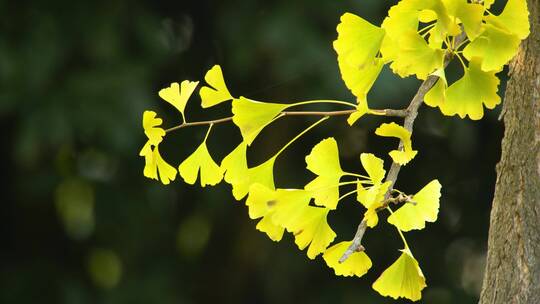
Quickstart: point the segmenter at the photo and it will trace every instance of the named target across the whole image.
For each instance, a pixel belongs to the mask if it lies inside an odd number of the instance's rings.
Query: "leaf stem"
[[[405,247],[405,249],[410,250],[409,246],[404,236],[404,235],[401,230],[397,227],[396,228],[397,230],[399,235],[402,240],[403,243]],[[386,209],[391,213],[389,214],[393,214],[393,212],[391,208],[390,207],[386,207]]]
[[[335,100],[312,100],[308,101],[305,101],[293,103],[288,106],[289,107],[299,106],[303,105],[312,104],[323,103],[336,104],[345,105],[351,107],[356,108],[356,105],[352,103],[348,102],[341,101]]]

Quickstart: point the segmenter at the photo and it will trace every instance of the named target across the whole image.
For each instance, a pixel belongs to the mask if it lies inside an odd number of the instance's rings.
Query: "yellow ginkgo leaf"
[[[356,96],[359,103],[362,101],[367,103],[366,101],[368,93],[378,77],[384,64],[382,58],[376,58],[360,67],[351,65],[343,60],[338,54],[338,64],[343,81],[349,90]]]
[[[386,34],[381,45],[381,51],[385,63],[394,60],[399,54],[399,47],[398,43],[401,37],[408,31],[417,31],[419,23],[418,17],[422,7],[421,2],[415,1],[402,0],[390,8],[388,15],[383,21],[381,27],[385,30]]]
[[[446,91],[446,99],[443,107],[440,107],[443,114],[448,115],[453,115],[457,114],[464,119],[467,115],[474,120],[480,120],[483,116],[483,104],[489,109],[492,109],[501,102],[500,98],[497,93],[499,82],[499,78],[495,75],[496,71],[488,72],[483,71],[480,67],[481,63],[479,57],[473,57],[469,63],[469,67],[466,69],[462,78],[450,85]]]
[[[294,225],[302,215],[305,208],[307,208],[311,199],[311,193],[302,189],[277,189],[275,197],[271,204],[273,212],[272,217],[274,223],[291,231]]]
[[[369,112],[369,110],[367,102],[365,99],[358,99],[358,104],[356,108],[356,111],[349,115],[347,119],[348,124],[351,126],[360,118]]]
[[[380,184],[375,184],[367,188],[363,188],[362,183],[357,183],[357,200],[367,209],[364,214],[364,218],[368,227],[373,228],[378,224],[378,216],[377,212],[378,208],[382,207],[384,203],[385,194],[390,186],[390,181]]]
[[[372,63],[379,50],[383,38],[385,34],[385,30],[373,25],[360,17],[350,13],[346,13],[341,16],[340,22],[337,27],[338,37],[333,44],[334,48],[338,55],[339,60],[350,66],[361,69],[364,65]]]
[[[309,206],[305,208],[300,216],[287,230],[292,232],[295,236],[295,242],[300,250],[304,249],[309,245],[307,255],[310,259],[314,259],[319,254],[323,252],[334,239],[336,235],[327,222],[327,216],[330,209],[318,207]]]
[[[424,101],[428,106],[435,107],[442,107],[446,98],[447,81],[444,69],[440,69],[435,72],[432,75],[440,77],[439,78],[433,87],[428,91],[424,97]]]
[[[256,183],[258,183],[271,189],[275,189],[274,182],[273,171],[276,155],[263,163],[255,167],[249,168],[244,174],[244,178],[231,181],[231,184],[233,188],[232,192],[235,199],[240,200],[248,194],[250,186]]]
[[[164,185],[169,185],[170,181],[174,181],[176,176],[177,171],[174,167],[170,165],[165,161],[164,161],[159,152],[158,145],[152,150],[143,155],[145,158],[145,167],[143,171],[144,176],[153,179],[158,180],[158,172],[159,174],[159,178]]]
[[[221,67],[218,65],[214,65],[206,74],[204,78],[207,84],[212,87],[203,86],[199,92],[202,102],[202,107],[205,108],[211,107],[225,101],[233,99],[225,83]]]
[[[528,37],[530,33],[529,14],[526,0],[508,0],[504,9],[500,15],[498,16],[491,15],[487,17],[488,22],[491,22],[495,24],[499,27],[503,28],[518,36],[518,38],[522,40]]]
[[[317,177],[305,186],[305,190],[311,191],[317,205],[324,206],[331,209],[335,209],[337,205],[339,196],[339,180],[344,173],[341,168],[339,160],[339,153],[337,143],[334,138],[327,138],[318,143],[312,150],[310,154],[306,157],[307,169],[319,176]]]
[[[165,135],[165,130],[159,127],[162,123],[162,119],[156,117],[156,112],[152,111],[145,111],[143,114],[143,126],[144,132],[148,139],[148,145],[158,145],[162,140]]]
[[[185,118],[184,111],[188,100],[199,83],[186,80],[184,80],[180,85],[176,82],[172,83],[168,88],[161,89],[158,94],[160,97],[175,107],[181,114],[185,123]]]
[[[330,268],[334,269],[336,275],[343,276],[355,276],[360,277],[364,275],[371,268],[372,264],[371,260],[364,251],[352,253],[343,263],[339,262],[340,258],[347,249],[351,243],[350,241],[348,242],[341,242],[336,244],[329,248],[324,252],[323,257],[326,263]]]
[[[272,221],[271,216],[264,216],[258,223],[256,227],[256,229],[267,234],[270,239],[277,242],[281,240],[284,232],[284,228],[280,226],[277,225]]]
[[[461,20],[468,38],[471,41],[475,39],[480,34],[482,27],[482,21],[484,12],[484,8],[482,4],[478,3],[468,3],[465,1],[453,1],[457,4],[455,8],[455,12],[453,15]]]
[[[361,163],[363,167],[367,173],[370,178],[371,182],[375,185],[376,184],[380,184],[384,178],[386,172],[384,169],[384,161],[381,159],[370,153],[362,153],[360,156]]]
[[[246,200],[246,205],[248,208],[248,214],[251,219],[256,219],[265,216],[272,208],[276,203],[276,199],[277,193],[275,190],[258,183],[255,183],[250,186],[248,198]]]
[[[216,185],[222,180],[223,174],[223,169],[218,165],[215,162],[210,155],[206,145],[206,141],[203,141],[193,154],[192,154],[179,165],[179,172],[185,182],[193,185],[196,181],[200,171],[200,183],[202,187],[209,185]]]
[[[518,36],[507,31],[499,28],[488,23],[484,25],[484,31],[475,39],[468,44],[463,51],[463,54],[469,61],[474,57],[482,58],[481,69],[487,72],[492,71],[499,72],[505,64],[517,54],[518,48],[521,40]]]
[[[402,141],[403,145],[403,150],[393,150],[389,153],[393,160],[395,162],[401,165],[405,165],[417,155],[417,151],[412,149],[411,132],[396,123],[392,122],[393,123],[383,123],[376,129],[375,134],[380,136],[387,137],[394,137],[398,138]]]
[[[246,179],[248,168],[246,155],[247,145],[242,141],[238,146],[223,159],[221,163],[221,168],[225,171],[224,176],[224,180],[231,185],[239,182]]]
[[[392,224],[402,231],[409,231],[415,229],[421,229],[425,228],[425,222],[436,222],[439,209],[439,201],[441,194],[441,185],[437,180],[433,180],[417,193],[413,197],[411,202],[406,203],[388,217],[388,223]]]
[[[269,103],[265,103],[252,100],[242,97],[238,99],[234,99],[232,103],[233,121],[240,129],[244,141],[249,146],[263,128],[269,124],[276,116],[289,106],[288,104]]]
[[[425,278],[416,260],[408,249],[403,249],[400,257],[389,267],[385,270],[377,280],[373,283],[372,288],[382,295],[392,297],[393,299],[406,298],[413,301],[418,301],[421,297],[421,291],[426,287]]]
[[[443,66],[444,52],[441,48],[431,48],[428,44],[416,31],[410,30],[412,31],[404,32],[398,41],[398,52],[390,66],[395,73],[402,77],[406,77],[411,75],[416,74],[417,78],[424,80],[430,74]]]

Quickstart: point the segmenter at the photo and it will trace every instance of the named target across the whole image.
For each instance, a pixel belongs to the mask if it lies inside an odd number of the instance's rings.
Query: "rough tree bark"
[[[502,143],[502,156],[497,168],[497,180],[491,215],[489,235],[487,261],[480,301],[481,304],[490,303],[540,303],[540,0],[528,0],[530,15],[531,33],[528,39],[522,43],[519,53],[510,66],[511,78],[507,86],[503,108],[505,131]]]

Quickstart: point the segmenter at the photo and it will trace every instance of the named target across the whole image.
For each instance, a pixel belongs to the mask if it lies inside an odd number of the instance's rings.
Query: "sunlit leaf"
[[[412,202],[406,203],[388,217],[388,222],[403,231],[409,231],[415,229],[421,229],[425,228],[425,222],[436,222],[439,209],[439,203],[441,187],[440,183],[436,180],[434,180],[428,184],[416,194],[412,197]]]
[[[303,211],[299,218],[291,225],[289,231],[292,231],[295,236],[295,242],[301,251],[310,245],[307,251],[307,255],[310,259],[314,259],[319,254],[325,251],[328,246],[334,239],[336,235],[327,222],[327,215],[330,210],[326,208],[308,206]]]
[[[404,165],[414,158],[418,151],[412,149],[411,132],[396,123],[392,122],[393,123],[383,123],[376,129],[375,134],[386,137],[395,137],[400,139],[403,144],[403,150],[393,150],[389,153],[393,160],[395,162],[401,165]]]
[[[364,275],[371,268],[372,264],[371,260],[364,251],[352,253],[343,263],[339,263],[339,260],[343,254],[347,249],[351,243],[350,241],[348,242],[341,242],[336,244],[329,248],[324,252],[323,257],[325,261],[330,268],[334,269],[336,275],[345,276],[355,276],[360,277]]]
[[[158,94],[160,97],[175,107],[181,114],[185,121],[184,111],[188,100],[199,83],[186,80],[184,80],[180,85],[176,82],[172,83],[168,88],[161,89]]]
[[[275,189],[274,182],[274,178],[273,171],[276,155],[263,163],[255,167],[250,168],[244,173],[245,177],[241,179],[234,179],[231,183],[233,188],[232,192],[235,199],[240,200],[248,194],[250,186],[256,183],[258,183],[271,189]]]
[[[365,65],[372,65],[376,55],[379,51],[380,46],[385,33],[383,29],[373,25],[360,17],[350,13],[346,13],[341,16],[341,21],[337,27],[338,37],[334,42],[333,45],[338,55],[338,59],[344,64],[357,69],[363,69]]]
[[[469,63],[469,67],[466,69],[463,77],[448,87],[446,91],[446,100],[440,108],[442,113],[446,115],[453,115],[457,114],[462,118],[468,115],[472,120],[477,120],[483,117],[483,104],[489,109],[493,109],[496,105],[500,103],[500,98],[497,94],[499,80],[495,74],[497,72],[485,72],[480,69],[480,65],[479,58],[474,57]]]
[[[206,83],[211,87],[205,86],[202,87],[199,92],[201,99],[203,108],[208,108],[223,102],[229,100],[233,99],[225,83],[221,67],[219,65],[215,65],[206,73],[205,78]]]
[[[152,111],[145,111],[143,114],[143,126],[144,132],[148,139],[148,145],[158,145],[162,140],[165,135],[165,130],[159,127],[162,123],[162,119],[156,117],[156,112]]]
[[[426,79],[429,74],[443,66],[444,53],[443,50],[431,48],[425,40],[415,31],[409,31],[402,34],[398,41],[399,53],[395,56],[394,60],[390,66],[394,72],[402,77],[406,77],[415,74],[420,79]]]
[[[249,146],[263,128],[269,124],[277,115],[289,106],[288,104],[269,103],[265,103],[252,100],[242,97],[238,99],[234,99],[232,103],[233,121],[240,129],[244,141]]]
[[[170,165],[165,161],[164,161],[159,152],[158,145],[152,150],[148,150],[150,151],[143,155],[145,158],[145,167],[143,171],[144,176],[153,179],[158,180],[158,172],[159,174],[159,178],[164,185],[169,185],[170,181],[174,181],[176,176],[177,171],[174,167]]]
[[[472,60],[472,58],[477,57],[482,59],[481,69],[484,71],[500,71],[505,64],[517,54],[520,41],[519,37],[511,33],[487,23],[484,27],[484,31],[478,37],[465,47],[463,51],[464,56],[469,60]]]
[[[344,174],[341,168],[339,160],[339,153],[337,143],[334,138],[327,138],[318,143],[312,150],[310,154],[306,157],[307,169],[318,175],[315,179],[305,186],[305,189],[312,192],[316,204],[318,205],[327,207],[331,209],[335,209],[337,205],[339,196],[339,181],[342,175]]]
[[[376,281],[372,285],[373,289],[382,295],[392,297],[393,299],[406,298],[413,301],[418,301],[421,297],[421,291],[426,287],[425,278],[416,260],[408,249],[403,249],[401,255],[391,266],[386,269]]]
[[[181,163],[178,170],[185,182],[193,185],[196,181],[200,171],[200,183],[202,187],[209,185],[217,185],[222,179],[224,170],[215,163],[208,151],[205,140],[199,147],[186,159]]]
[[[495,24],[499,27],[503,28],[516,35],[519,39],[523,40],[530,34],[529,13],[526,0],[508,0],[504,9],[502,13],[498,16],[494,16],[492,15],[488,16],[488,22],[491,22]]]

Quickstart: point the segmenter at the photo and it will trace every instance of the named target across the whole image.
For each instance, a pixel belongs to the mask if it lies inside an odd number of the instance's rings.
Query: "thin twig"
[[[418,110],[424,100],[425,95],[438,80],[438,76],[430,75],[421,85],[406,110],[407,114],[404,120],[404,128],[411,132],[413,128],[414,122],[418,114]],[[366,230],[366,221],[364,218],[360,223],[353,239],[351,243],[342,256],[339,261],[341,263],[345,261],[352,253],[365,250],[361,243],[361,242]],[[385,195],[385,200],[389,199],[390,195],[398,176],[401,167],[398,163],[393,162],[387,176],[385,181],[390,181],[389,189]],[[445,54],[444,63],[445,68],[453,58],[453,50],[450,50]],[[462,32],[455,40],[455,44],[460,44],[466,37],[465,33],[462,28]],[[400,141],[398,150],[403,150],[403,142]]]
[[[280,113],[279,116],[333,116],[350,115],[358,110],[352,110],[326,111],[285,111]],[[166,133],[173,131],[183,128],[196,126],[207,125],[213,124],[213,125],[227,122],[232,121],[233,116],[212,120],[192,122],[183,123],[165,130]],[[377,115],[389,116],[394,117],[405,117],[407,113],[407,109],[396,110],[398,109],[382,109],[378,110],[374,109],[370,111],[377,113]]]

